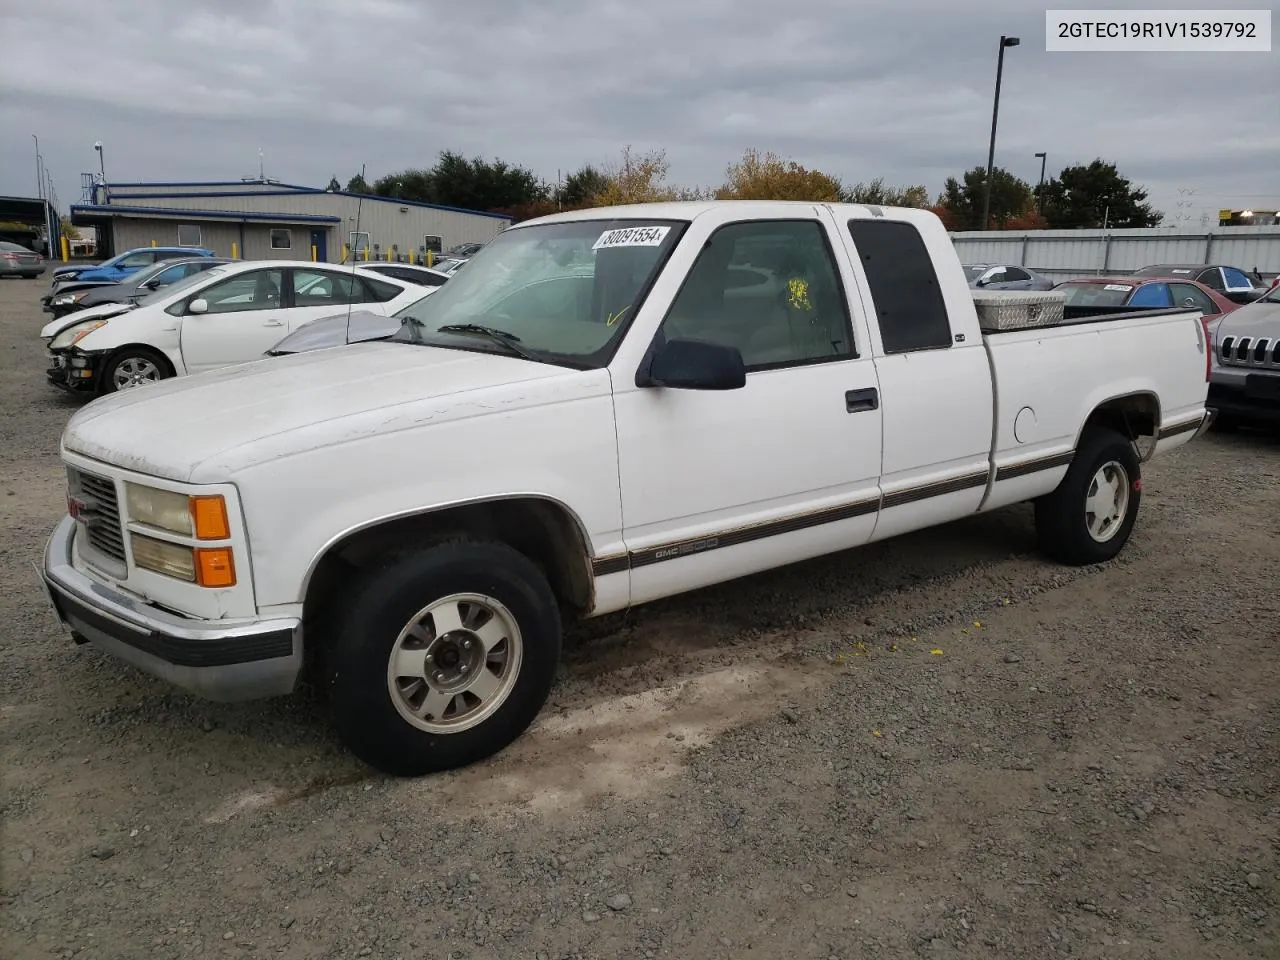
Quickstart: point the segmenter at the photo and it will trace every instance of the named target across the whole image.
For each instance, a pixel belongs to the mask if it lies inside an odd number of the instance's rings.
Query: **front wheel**
[[[126,347],[109,358],[103,366],[101,385],[102,393],[108,393],[128,389],[156,382],[169,376],[168,364],[158,352],[144,347]]]
[[[1075,456],[1057,490],[1035,502],[1036,533],[1045,552],[1061,563],[1078,566],[1104,562],[1117,556],[1129,539],[1138,514],[1142,489],[1141,465],[1132,443],[1119,433],[1105,428],[1090,428],[1085,431]]]
[[[338,732],[353,752],[368,764],[393,776],[416,776],[467,765],[499,752],[528,728],[548,697],[560,656],[561,624],[556,598],[542,573],[528,558],[502,543],[464,541],[425,546],[366,573],[349,588],[339,608],[344,610],[324,651],[324,679]]]

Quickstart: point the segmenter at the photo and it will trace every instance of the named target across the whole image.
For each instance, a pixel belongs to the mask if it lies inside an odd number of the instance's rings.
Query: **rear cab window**
[[[949,317],[932,258],[919,230],[909,222],[877,219],[851,219],[847,225],[869,286],[884,351],[888,355],[952,347],[953,337]]]

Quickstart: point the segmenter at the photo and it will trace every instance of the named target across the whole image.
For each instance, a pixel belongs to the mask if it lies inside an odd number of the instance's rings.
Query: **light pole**
[[[991,131],[988,161],[984,189],[983,214],[980,229],[984,230],[988,228],[996,133],[1004,54],[1005,48],[1020,45],[1020,39],[1016,37],[1009,37],[1002,35],[1000,39]]]
[[[105,165],[103,145],[101,141],[94,142],[94,148],[99,157],[100,171],[100,180],[103,191],[103,203],[107,202],[107,194],[105,172]]]
[[[1043,187],[1045,175],[1045,168],[1047,160],[1047,152],[1036,152],[1033,157],[1041,159],[1041,170],[1037,190]]]
[[[38,197],[42,200],[44,196],[43,189],[43,180],[42,159],[40,153],[38,138],[36,134],[32,133],[31,135],[35,143],[36,168],[37,178]]]

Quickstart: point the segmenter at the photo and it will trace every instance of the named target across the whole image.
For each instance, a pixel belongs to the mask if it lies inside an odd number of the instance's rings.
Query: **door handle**
[[[875,410],[878,408],[878,391],[875,387],[846,391],[845,395],[846,411],[852,413]]]
[[[283,321],[276,319],[272,319],[265,321],[263,325],[267,327],[280,327],[284,325]]]

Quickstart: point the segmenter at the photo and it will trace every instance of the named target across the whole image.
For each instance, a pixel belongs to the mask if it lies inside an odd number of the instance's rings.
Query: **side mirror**
[[[676,389],[707,390],[727,390],[745,387],[745,366],[741,353],[737,348],[696,340],[674,339],[666,342],[655,351],[651,360],[647,377],[637,376],[637,386],[655,386]]]
[[[186,312],[190,314],[200,315],[208,312],[208,305],[207,300],[201,298],[192,301],[188,306]]]

